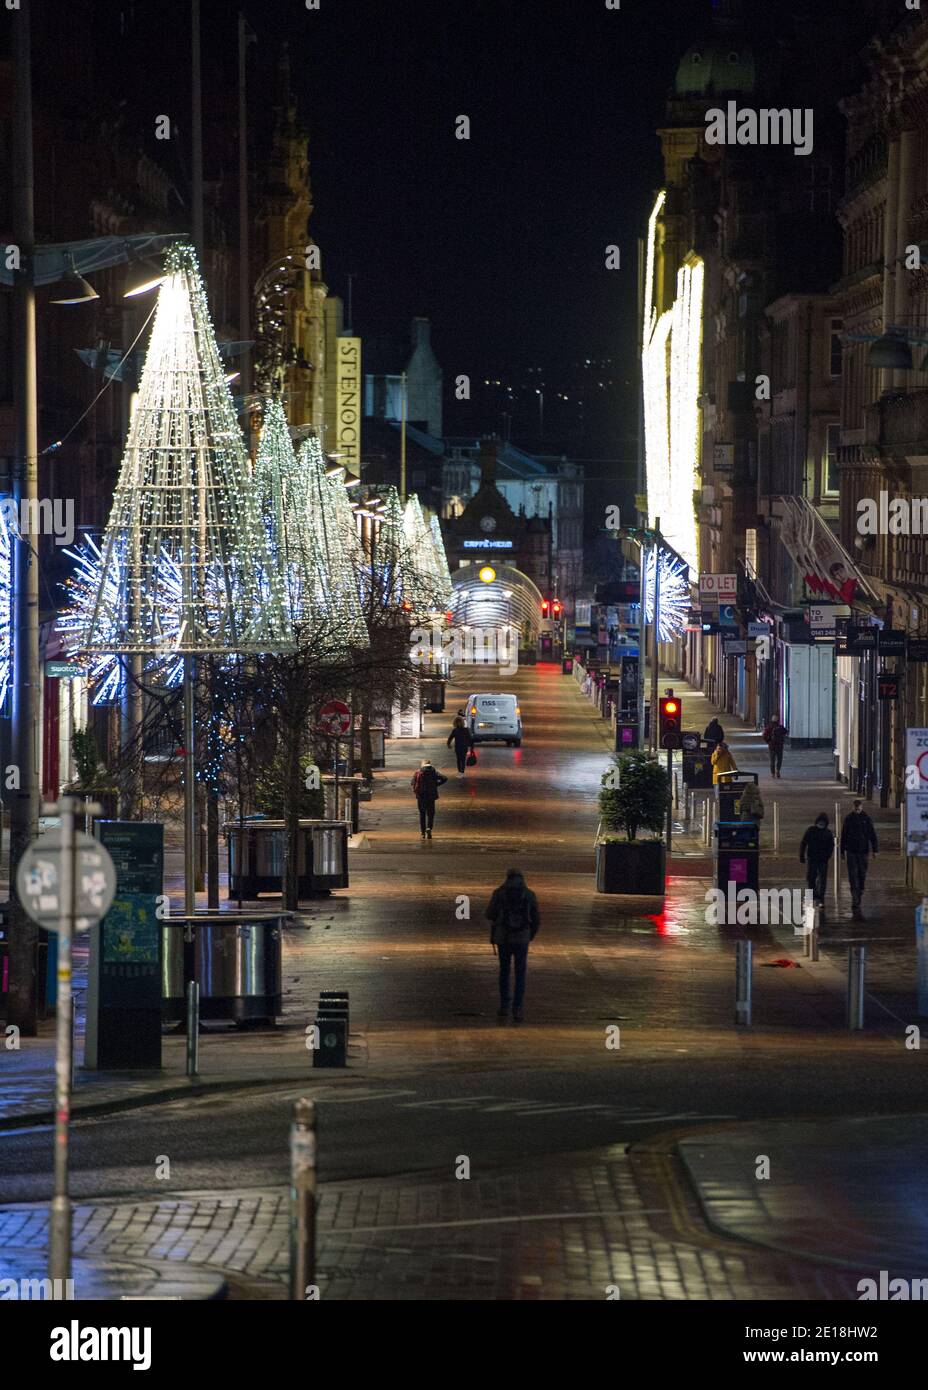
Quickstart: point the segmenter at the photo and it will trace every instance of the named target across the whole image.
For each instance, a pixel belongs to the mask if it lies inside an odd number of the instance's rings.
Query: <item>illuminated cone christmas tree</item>
[[[182,245],[169,251],[139,393],[103,543],[100,582],[80,640],[86,651],[196,654],[212,652],[277,650],[288,644],[288,622],[279,565],[262,521],[257,493],[208,313],[205,293],[192,248]]]
[[[303,497],[305,534],[316,558],[315,562],[326,576],[331,606],[332,626],[344,650],[367,645],[369,639],[361,607],[358,583],[359,561],[355,548],[357,539],[353,521],[347,530],[333,481],[327,477],[325,456],[318,438],[310,437],[304,443],[298,455],[299,486]],[[342,483],[337,486],[344,493]]]
[[[430,532],[435,558],[435,567],[438,578],[438,606],[442,609],[447,609],[451,602],[453,589],[446,553],[438,517],[434,513],[429,520]]]
[[[256,483],[270,546],[280,560],[290,619],[323,640],[322,646],[343,646],[340,635],[334,644],[327,641],[338,632],[338,605],[334,600],[324,554],[309,524],[308,496],[305,473],[293,449],[289,426],[280,401],[270,398],[266,403],[256,462]]]
[[[410,494],[404,512],[404,530],[410,561],[410,580],[413,592],[408,596],[417,615],[423,617],[441,606],[439,596],[441,586],[431,533],[425,521],[417,494]]]

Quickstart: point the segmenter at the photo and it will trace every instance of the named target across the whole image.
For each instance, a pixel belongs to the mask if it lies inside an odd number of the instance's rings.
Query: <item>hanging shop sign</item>
[[[747,641],[743,639],[732,639],[724,638],[722,644],[724,657],[746,655],[748,647]]]
[[[827,605],[811,605],[808,611],[810,627],[813,637],[820,640],[831,640],[835,638],[839,618],[846,618],[850,616],[850,609],[845,605],[825,604]]]
[[[767,638],[770,634],[770,627],[766,622],[754,621],[748,623],[748,638]]]
[[[878,650],[882,656],[904,656],[906,652],[906,643],[907,635],[905,631],[901,630],[882,629],[879,633],[878,642]]]
[[[60,660],[46,660],[45,665],[45,674],[47,678],[52,679],[74,680],[86,676],[87,672],[83,667],[77,664]]]
[[[340,462],[352,473],[359,476],[361,469],[361,338],[340,336],[337,340],[336,367],[336,450]]]
[[[847,630],[847,653],[853,655],[859,655],[877,650],[878,630],[875,626],[850,623]]]
[[[878,694],[878,700],[897,700],[899,696],[901,677],[894,673],[880,673],[877,678]]]
[[[928,661],[928,638],[920,638],[909,637],[908,641],[906,654],[909,662],[924,662]]]

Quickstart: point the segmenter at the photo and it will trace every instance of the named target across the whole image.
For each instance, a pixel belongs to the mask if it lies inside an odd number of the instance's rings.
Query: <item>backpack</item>
[[[523,890],[511,890],[503,895],[501,919],[500,923],[505,940],[531,931],[531,918],[527,893]]]
[[[414,793],[417,797],[423,794],[426,790],[425,779],[423,775],[424,769],[418,769],[415,773],[412,782],[412,786]]]

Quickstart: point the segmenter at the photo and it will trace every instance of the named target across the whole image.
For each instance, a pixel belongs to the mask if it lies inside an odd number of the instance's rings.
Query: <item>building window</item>
[[[824,496],[838,497],[839,491],[838,451],[840,440],[840,424],[834,423],[826,426],[825,439],[825,454],[823,462],[823,483],[822,492]]]
[[[829,322],[828,365],[828,375],[834,380],[842,375],[842,362],[843,346],[841,335],[843,328],[843,320],[839,318],[831,318]]]

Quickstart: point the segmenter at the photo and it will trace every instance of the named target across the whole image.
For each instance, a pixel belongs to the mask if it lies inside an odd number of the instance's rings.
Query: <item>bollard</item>
[[[76,1074],[77,1012],[77,997],[75,992],[72,996],[71,1031],[71,1056],[70,1060],[71,1070],[71,1089],[75,1088]]]
[[[803,955],[812,961],[817,961],[819,957],[819,940],[820,910],[818,906],[807,905],[804,910],[803,931]]]
[[[752,1020],[752,943],[749,939],[736,942],[736,989],[735,1024],[742,1026],[751,1026]]]
[[[703,813],[702,842],[705,847],[711,845],[710,819],[710,801],[709,797],[704,797],[703,802]]]
[[[810,961],[815,962],[819,961],[819,937],[820,915],[820,909],[816,909],[815,916],[814,926],[809,939],[809,949],[808,953]]]
[[[774,801],[773,806],[773,853],[778,854],[780,845],[780,828],[779,805],[779,801]]]
[[[290,1255],[289,1269],[291,1301],[305,1301],[308,1287],[315,1283],[316,1176],[316,1129],[315,1106],[312,1101],[302,1098],[295,1103],[290,1133]]]
[[[195,981],[189,981],[187,986],[186,1035],[186,1076],[191,1077],[198,1075],[199,1015],[199,984]]]
[[[840,862],[841,858],[840,849],[841,824],[840,815],[840,803],[835,802],[835,819],[834,823],[835,847],[833,858],[834,863],[833,878],[833,888],[836,913],[839,907],[840,895]]]
[[[847,1027],[851,1032],[864,1029],[864,1001],[866,958],[866,947],[861,945],[848,947],[847,1015]]]

